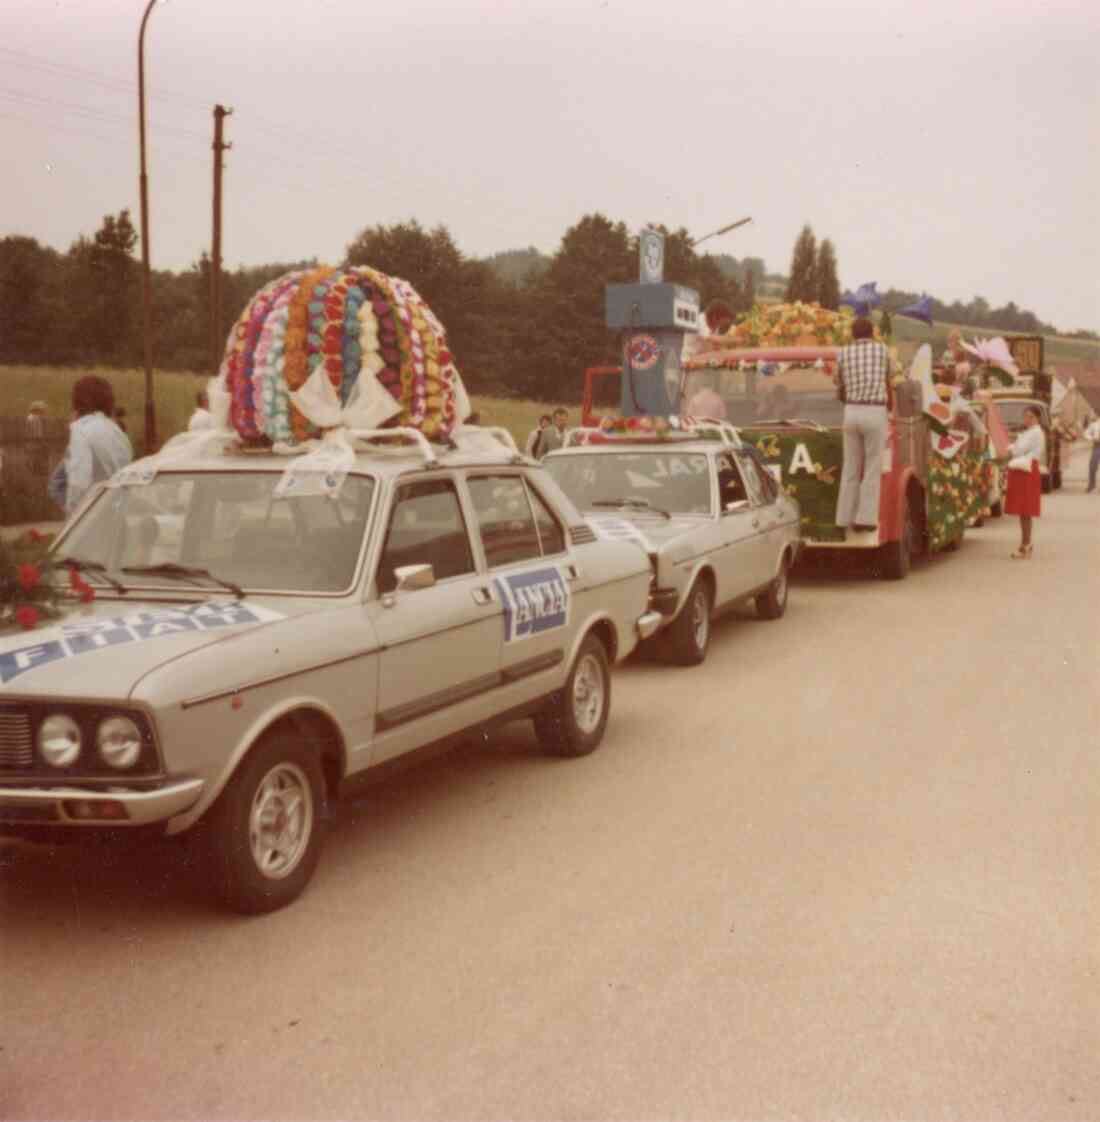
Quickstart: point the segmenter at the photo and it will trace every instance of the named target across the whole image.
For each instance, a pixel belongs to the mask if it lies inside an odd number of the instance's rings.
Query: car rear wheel
[[[785,612],[787,604],[789,588],[789,564],[785,554],[780,563],[779,572],[766,591],[755,598],[755,604],[758,615],[763,619],[774,620],[781,618]]]
[[[265,739],[245,758],[208,815],[209,854],[213,867],[215,887],[222,901],[233,910],[248,914],[268,912],[285,906],[300,894],[312,876],[320,856],[324,832],[325,790],[323,775],[316,754],[285,732]]]
[[[672,661],[680,665],[698,665],[704,661],[708,650],[711,631],[711,599],[709,587],[704,579],[698,579],[692,587],[679,613],[667,630],[668,650]]]
[[[911,570],[915,533],[908,500],[904,499],[902,504],[901,517],[901,535],[898,540],[887,543],[881,547],[881,561],[883,577],[890,580],[904,580]]]
[[[586,755],[598,746],[603,737],[610,709],[611,683],[608,657],[603,644],[595,635],[588,635],[582,643],[565,684],[533,719],[535,732],[543,748],[557,755],[575,757]]]

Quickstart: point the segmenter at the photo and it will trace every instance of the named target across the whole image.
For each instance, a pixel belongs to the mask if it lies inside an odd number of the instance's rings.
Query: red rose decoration
[[[36,544],[40,543],[46,540],[46,535],[43,534],[35,528],[30,528],[27,533],[26,537],[29,542]]]
[[[69,568],[69,581],[71,589],[78,591],[85,582],[84,582],[76,568]]]
[[[81,602],[87,604],[92,602],[95,598],[95,594],[94,590],[90,585],[84,584],[79,591],[79,598]]]
[[[15,614],[15,618],[21,627],[27,630],[34,629],[38,624],[40,617],[38,609],[32,606],[24,606],[16,610]]]
[[[35,564],[27,563],[23,563],[18,566],[18,582],[23,589],[28,591],[34,588],[41,580],[41,572]]]

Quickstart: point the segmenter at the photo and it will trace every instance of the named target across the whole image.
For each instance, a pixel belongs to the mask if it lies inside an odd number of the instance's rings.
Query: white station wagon
[[[789,573],[801,546],[798,502],[784,494],[769,471],[741,442],[733,426],[709,421],[695,431],[683,429],[659,438],[632,435],[614,436],[588,429],[573,430],[564,448],[548,454],[541,462],[604,540],[632,540],[645,551],[653,571],[650,606],[662,614],[660,644],[672,660],[684,665],[700,664],[706,657],[714,614],[752,599],[761,618],[778,619],[786,612]]]
[[[209,450],[144,461],[86,501],[52,547],[53,561],[74,566],[96,591],[95,601],[38,630],[0,637],[0,835],[79,838],[81,831],[125,829],[175,835],[203,822],[218,891],[227,904],[246,913],[272,910],[296,898],[312,875],[320,855],[327,805],[386,761],[503,720],[530,716],[543,747],[568,757],[589,753],[602,740],[610,704],[609,668],[658,627],[659,615],[647,608],[650,568],[634,545],[601,541],[545,471],[481,430],[469,430],[449,448],[430,444],[416,432],[353,433],[354,463],[328,493],[287,492],[287,457],[215,441]]]

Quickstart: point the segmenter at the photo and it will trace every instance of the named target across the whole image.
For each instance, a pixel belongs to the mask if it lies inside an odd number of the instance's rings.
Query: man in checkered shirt
[[[853,342],[841,349],[838,360],[837,377],[845,405],[843,423],[843,465],[837,504],[836,525],[859,532],[877,530],[882,462],[889,414],[893,406],[893,389],[890,379],[890,360],[886,345],[873,339],[873,326],[869,318],[861,316],[854,321],[852,329]]]

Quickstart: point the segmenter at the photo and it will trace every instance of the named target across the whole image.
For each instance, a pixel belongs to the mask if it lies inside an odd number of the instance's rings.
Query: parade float
[[[837,394],[836,367],[840,347],[850,339],[851,315],[814,309],[809,312],[820,336],[828,333],[835,343],[808,345],[802,332],[791,346],[792,322],[807,323],[804,309],[782,310],[767,317],[776,328],[757,336],[757,347],[729,346],[736,333],[699,339],[693,353],[685,362],[684,397],[689,400],[708,390],[722,399],[726,418],[739,429],[742,439],[754,447],[785,491],[800,502],[803,539],[807,549],[873,551],[884,575],[899,580],[907,574],[914,555],[958,548],[968,522],[975,518],[972,480],[982,460],[969,432],[955,423],[960,411],[956,403],[927,396],[921,378],[930,383],[930,349],[923,348],[909,377],[893,376],[897,404],[889,422],[883,458],[878,528],[860,532],[836,526],[835,517],[843,463],[843,405]]]

